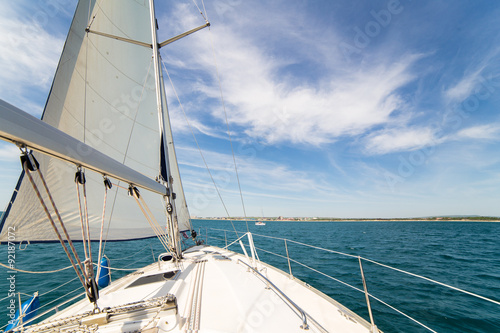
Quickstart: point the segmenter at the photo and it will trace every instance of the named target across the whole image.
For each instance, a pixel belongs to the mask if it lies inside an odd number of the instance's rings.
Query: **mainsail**
[[[150,9],[148,1],[122,0],[81,0],[78,4],[43,114],[42,120],[133,169],[153,179],[160,177],[163,169],[161,161],[168,161],[170,176],[173,180],[169,187],[176,193],[175,203],[180,231],[191,229],[190,221],[176,161],[166,102],[163,102],[163,129],[158,118],[150,25]],[[19,183],[0,224],[0,241],[6,241],[8,226],[15,226],[17,241],[52,241],[57,239],[29,182],[21,175]],[[35,153],[42,172],[72,239],[81,239],[80,220],[75,179],[76,166],[45,155]],[[154,234],[133,198],[129,197],[126,190],[115,186],[108,192],[105,219],[105,235],[108,240],[123,240],[150,237]],[[87,187],[88,213],[92,240],[99,238],[105,188],[102,175],[87,171]],[[141,195],[158,222],[164,226],[167,218],[164,197],[141,190]],[[168,158],[162,148],[162,135],[167,143]],[[70,153],[85,154],[84,150]],[[128,187],[127,183],[118,183],[124,187]],[[121,8],[119,13],[112,8]]]

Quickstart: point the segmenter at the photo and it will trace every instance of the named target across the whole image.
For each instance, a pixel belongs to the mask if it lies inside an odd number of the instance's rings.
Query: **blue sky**
[[[500,21],[500,3],[489,1],[304,1],[265,1],[215,0],[204,3],[212,27],[166,47],[162,55],[184,109],[231,216],[243,215],[225,123],[212,47],[215,51],[247,215],[258,216],[411,217],[454,214],[500,215]],[[0,3],[0,97],[36,116],[41,114],[76,3],[72,0],[22,1]],[[214,189],[170,84],[166,82],[177,152],[191,214],[199,216],[226,216],[225,212]],[[157,6],[161,40],[205,23],[192,1],[173,1],[169,4],[162,1]],[[20,170],[16,148],[0,142],[0,207],[7,204]]]

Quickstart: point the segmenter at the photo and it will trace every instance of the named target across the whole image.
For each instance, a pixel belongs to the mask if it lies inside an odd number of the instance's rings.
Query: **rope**
[[[22,294],[20,295],[31,297],[32,295],[33,294],[28,294],[20,292],[18,292],[18,294]],[[8,298],[13,298],[11,297],[13,296],[9,295],[5,297],[1,299],[0,298],[0,302],[1,302]]]
[[[70,266],[55,270],[47,271],[34,271],[24,270],[16,268],[11,267],[0,262],[0,266],[7,268],[7,269],[23,273],[38,274],[45,274],[54,273],[66,270],[74,266]]]
[[[90,226],[88,214],[88,207],[86,185],[85,176],[84,172],[81,167],[78,167],[78,177],[82,177],[83,182],[81,183],[75,179],[78,203],[81,223],[82,233],[82,240],[84,248],[85,258],[87,260],[92,261],[91,236],[90,233]],[[82,209],[80,191],[80,186],[81,184],[83,195],[83,211]],[[91,278],[93,276],[93,272],[88,272],[88,274]]]
[[[98,263],[97,270],[98,274],[100,270],[100,266],[102,258],[102,246],[103,236],[103,232],[105,217],[106,204],[107,200],[107,196],[108,188],[106,184],[105,185],[105,190],[103,202],[103,209],[102,216],[100,234],[99,242],[98,259]],[[106,183],[106,178],[104,178]]]
[[[75,183],[77,194],[77,198],[79,210],[81,225],[82,240],[84,251],[85,259],[88,259],[86,243],[86,236],[84,230],[85,230],[83,213],[81,203],[80,191],[79,189],[78,182],[75,181]]]
[[[88,249],[88,257],[91,263],[92,261],[92,254],[91,243],[90,226],[88,214],[88,208],[86,190],[86,182],[82,183],[84,201],[85,217],[86,229],[87,235],[86,233],[88,245],[87,247]],[[90,277],[93,277],[93,271],[89,273]]]
[[[139,199],[151,218],[151,220],[155,225],[158,231],[159,230],[160,232],[160,236],[161,234],[168,245],[169,242],[169,238],[167,238],[167,235],[163,232],[162,228],[159,224],[154,216],[154,215],[149,208],[144,199],[141,195],[139,198]]]
[[[170,251],[169,248],[169,244],[168,246],[169,241],[166,239],[166,235],[162,234],[161,229],[162,228],[158,229],[159,226],[155,225],[151,218],[147,213],[136,196],[134,191],[133,190],[134,194],[133,196],[142,212],[152,229],[155,233],[157,237],[160,241],[162,245],[165,249],[166,251]]]
[[[87,293],[90,294],[86,282],[85,284],[86,278],[85,272],[82,266],[75,249],[68,234],[58,210],[57,209],[54,202],[46,183],[41,173],[40,169],[38,169],[38,173],[48,195],[59,221],[68,241],[68,243],[72,250],[75,256],[81,270],[81,274],[77,267],[64,242],[46,205],[31,174],[30,170],[28,168],[27,161],[23,162],[23,167],[42,206],[57,236],[63,248],[78,276]]]

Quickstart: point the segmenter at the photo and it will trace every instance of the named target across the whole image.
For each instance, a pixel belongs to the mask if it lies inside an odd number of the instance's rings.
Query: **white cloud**
[[[13,144],[0,142],[0,161],[4,162],[10,162],[18,160],[20,155],[20,150],[14,145]]]
[[[500,135],[500,126],[497,124],[489,124],[485,125],[474,126],[460,130],[456,135],[455,138],[460,139],[476,139],[493,140],[497,140],[500,138],[499,133]]]
[[[403,100],[395,91],[413,79],[408,69],[414,60],[411,56],[405,62],[362,69],[349,76],[337,77],[333,75],[321,84],[308,84],[304,82],[300,85],[288,84],[286,78],[276,77],[275,73],[279,71],[280,67],[256,49],[240,51],[234,50],[234,56],[224,56],[223,63],[239,63],[240,68],[226,69],[223,81],[226,92],[226,100],[233,111],[229,120],[247,128],[247,136],[263,138],[270,143],[286,141],[297,143],[320,144],[333,141],[341,135],[357,135],[369,130],[372,126],[390,123],[392,113],[403,106]],[[228,36],[225,41],[240,39],[236,36]],[[231,47],[227,44],[224,49]]]
[[[496,91],[493,81],[497,71],[498,57],[500,53],[500,47],[494,46],[485,54],[471,60],[465,69],[462,77],[455,84],[444,90],[444,96],[446,101],[450,103],[460,103],[472,95],[474,95],[481,99],[488,98]]]
[[[462,101],[472,94],[473,90],[477,85],[482,77],[481,74],[484,68],[479,68],[473,72],[466,75],[459,81],[454,85],[444,91],[444,94],[447,100],[451,102],[460,102]]]
[[[247,146],[245,155],[240,154],[236,156],[236,160],[238,171],[243,188],[248,190],[254,189],[257,183],[259,191],[272,195],[285,193],[294,194],[306,192],[313,193],[317,196],[327,193],[331,197],[335,191],[332,186],[319,182],[320,175],[316,174],[312,175],[305,171],[294,170],[287,166],[278,162],[265,160],[258,157],[258,151]],[[232,155],[208,150],[203,150],[203,155],[218,186],[234,187],[236,183],[235,173]],[[184,167],[186,178],[192,178],[194,182],[204,180],[211,183],[204,164],[197,149],[184,146],[177,146],[177,151],[179,162],[184,166],[190,167],[190,170]]]
[[[0,72],[2,76],[0,83],[1,98],[7,99],[11,102],[24,109],[28,107],[33,111],[33,104],[30,100],[33,94],[33,90],[48,90],[64,43],[64,38],[53,35],[46,31],[46,27],[53,13],[49,11],[35,10],[29,15],[23,12],[16,14],[13,3],[0,5],[0,43],[1,47],[0,56]],[[40,112],[40,106],[36,106],[36,112]],[[22,17],[19,15],[28,15]]]
[[[368,154],[385,154],[395,152],[420,149],[421,148],[437,144],[440,140],[435,135],[435,131],[429,127],[415,128],[406,127],[404,128],[397,128],[379,131],[367,136],[365,149]]]
[[[320,32],[313,29],[306,30],[303,34],[288,35],[298,50],[308,50],[289,54],[280,61],[273,56],[274,46],[265,44],[253,36],[244,35],[242,31],[236,27],[222,25],[210,37],[197,35],[196,43],[186,42],[195,50],[190,52],[170,53],[172,65],[190,66],[212,76],[211,82],[198,81],[193,87],[213,99],[219,98],[219,91],[216,85],[215,72],[207,70],[212,62],[210,44],[206,40],[212,37],[217,49],[217,61],[221,77],[230,122],[247,128],[246,135],[271,143],[282,142],[303,143],[317,145],[335,141],[339,136],[363,134],[374,126],[391,124],[398,121],[394,111],[404,108],[405,102],[397,91],[415,78],[410,67],[422,56],[409,54],[400,61],[393,61],[389,57],[382,61],[375,59],[371,62],[354,67],[335,69],[330,68],[330,63],[323,65],[328,53],[328,61],[339,64],[342,60],[336,43],[312,43],[308,36],[322,36]],[[307,80],[287,68],[304,62],[325,70],[312,81]],[[286,21],[287,13],[280,13],[279,19],[273,29],[280,32],[278,25]],[[218,107],[211,111],[216,117],[223,120],[222,108]],[[201,59],[192,57],[204,54],[208,55]],[[270,25],[272,21],[264,18],[265,24]],[[335,40],[335,36],[330,31],[329,36]]]

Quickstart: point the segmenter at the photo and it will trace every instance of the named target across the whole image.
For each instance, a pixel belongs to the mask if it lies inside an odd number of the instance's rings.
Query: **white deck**
[[[110,312],[109,319],[102,321],[106,315],[96,315],[78,319],[59,328],[107,332],[275,332],[370,332],[370,325],[365,321],[327,296],[280,271],[272,267],[258,264],[258,271],[267,278],[307,314],[308,330],[302,329],[303,319],[298,311],[272,288],[268,288],[265,280],[240,261],[249,263],[245,256],[218,248],[207,246],[198,246],[186,252],[183,260],[178,263],[167,262],[155,263],[114,282],[109,286],[101,290],[98,304],[101,309],[165,296],[169,294],[175,295],[177,307],[171,302],[161,308],[155,305],[148,308]],[[70,317],[75,314],[88,312],[93,308],[86,299],[60,312],[50,319]],[[178,270],[177,274],[169,280],[145,283],[141,285],[128,287],[139,279],[152,279],[160,274]]]

